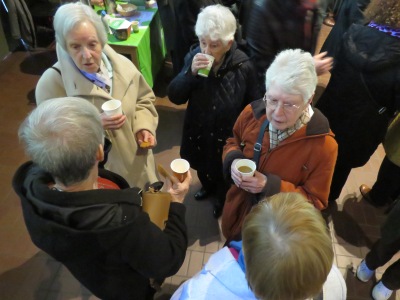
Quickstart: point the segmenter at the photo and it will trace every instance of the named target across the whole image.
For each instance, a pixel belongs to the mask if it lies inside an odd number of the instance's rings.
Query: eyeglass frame
[[[263,101],[265,105],[265,106],[273,110],[276,110],[279,106],[279,100],[271,98],[270,97],[267,93],[264,94]],[[284,112],[294,113],[295,112],[303,105],[290,104],[288,103],[282,103],[282,105],[281,105]],[[272,104],[271,105],[270,100],[276,100],[276,104]]]

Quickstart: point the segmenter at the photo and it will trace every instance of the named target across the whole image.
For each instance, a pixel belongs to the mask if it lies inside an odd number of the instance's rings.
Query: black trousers
[[[374,270],[379,267],[387,263],[400,249],[400,201],[399,199],[391,211],[382,227],[381,233],[381,237],[373,246],[371,250],[366,257],[366,263],[369,268]],[[371,195],[374,200],[384,201],[390,197],[394,200],[399,196],[400,178],[400,168],[391,162],[385,157],[382,163],[379,171],[377,180],[371,191]],[[397,260],[396,262],[389,266],[382,276],[382,281],[385,286],[392,290],[400,289],[400,260]]]
[[[335,201],[339,197],[342,190],[352,169],[352,168],[348,163],[343,161],[343,160],[338,159],[336,163],[334,171],[330,188],[330,192],[328,200],[331,201]]]
[[[367,265],[369,269],[374,270],[386,264],[400,249],[400,236],[398,238],[392,241],[387,241],[384,239],[379,239],[373,246],[371,250],[367,255],[365,260]],[[388,288],[392,290],[396,290],[400,289],[400,260],[398,260],[388,267],[384,273],[382,277],[382,281],[384,285]]]
[[[378,173],[377,179],[371,190],[370,195],[374,202],[384,204],[396,199],[400,193],[400,167],[394,164],[385,156]]]
[[[216,176],[215,178],[211,178],[208,174],[208,172],[201,170],[197,170],[197,174],[200,182],[201,182],[203,188],[209,193],[215,194],[219,203],[219,204],[223,205],[225,201],[226,194],[229,188],[229,186],[225,181],[222,174],[222,170],[221,172],[221,176]]]

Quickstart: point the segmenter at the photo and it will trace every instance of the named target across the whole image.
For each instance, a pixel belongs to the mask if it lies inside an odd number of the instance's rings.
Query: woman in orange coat
[[[240,238],[241,225],[246,214],[250,211],[251,207],[266,196],[270,196],[280,192],[299,192],[320,211],[327,207],[329,190],[337,155],[337,145],[327,119],[321,112],[311,106],[317,82],[317,78],[314,62],[311,55],[300,50],[283,50],[276,58],[267,71],[266,76],[266,93],[264,98],[253,102],[244,109],[234,125],[233,137],[228,139],[223,154],[224,174],[226,178],[231,178],[233,182],[227,194],[226,201],[222,216],[222,228],[224,236],[229,240]],[[260,130],[262,131],[261,148],[257,169],[253,177],[242,177],[234,166],[238,159],[245,158],[256,160],[254,147],[257,142]],[[265,132],[261,129],[264,121],[269,122]]]

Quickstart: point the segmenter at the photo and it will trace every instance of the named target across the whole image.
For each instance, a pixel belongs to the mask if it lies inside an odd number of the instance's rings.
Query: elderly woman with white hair
[[[257,87],[254,68],[250,60],[242,51],[238,49],[234,37],[236,29],[236,20],[229,9],[220,5],[211,5],[203,9],[198,16],[195,29],[200,45],[188,53],[185,59],[185,65],[181,72],[170,84],[168,90],[168,97],[174,104],[183,104],[188,103],[184,124],[180,155],[190,162],[192,168],[196,170],[202,187],[195,195],[196,200],[205,199],[210,193],[215,193],[217,198],[214,208],[214,216],[218,217],[221,212],[227,188],[222,171],[222,150],[226,140],[232,133],[233,124],[242,110],[247,104],[261,96]],[[214,56],[214,61],[208,77],[200,77],[197,72],[208,65],[208,58],[204,54]]]
[[[222,231],[227,240],[240,239],[240,231],[245,216],[250,211],[251,207],[266,196],[270,196],[282,192],[296,192],[300,193],[319,210],[326,209],[328,202],[328,196],[338,149],[334,136],[329,127],[328,121],[321,112],[311,106],[317,82],[317,78],[313,58],[309,53],[298,49],[281,51],[266,72],[266,91],[264,98],[253,102],[244,109],[235,123],[233,131],[233,137],[228,139],[223,152],[224,175],[232,180],[232,184],[227,194],[226,201],[222,216]],[[236,161],[243,158],[253,159],[258,166],[254,176],[242,176],[235,167]]]
[[[158,115],[154,106],[155,96],[143,77],[130,60],[116,53],[112,48],[107,45],[107,35],[101,19],[92,8],[81,3],[71,3],[61,6],[56,13],[54,19],[54,26],[57,45],[56,48],[58,61],[41,76],[36,88],[36,100],[38,105],[49,99],[70,96],[83,98],[92,103],[98,108],[100,114],[102,103],[112,99],[121,100],[123,113],[112,116],[101,113],[102,125],[113,145],[109,154],[108,161],[105,167],[125,178],[131,186],[137,186],[143,188],[147,183],[156,181],[154,158],[151,150],[156,144],[155,134],[158,123]]]

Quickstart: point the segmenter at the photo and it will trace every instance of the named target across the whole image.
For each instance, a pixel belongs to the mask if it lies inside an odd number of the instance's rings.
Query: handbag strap
[[[381,105],[376,101],[375,100],[372,95],[367,85],[366,84],[364,77],[362,72],[360,72],[361,81],[365,89],[366,90],[369,97],[372,102],[376,107],[378,110],[378,114],[380,114],[380,115],[386,112],[387,108],[386,107]]]
[[[263,138],[266,128],[269,124],[269,120],[267,119],[265,119],[260,129],[258,136],[257,141],[254,146],[254,150],[253,161],[255,162],[256,166],[257,168],[258,166],[262,148],[262,144]]]

